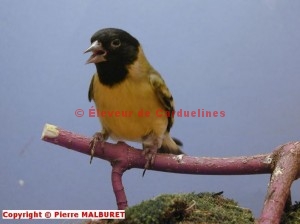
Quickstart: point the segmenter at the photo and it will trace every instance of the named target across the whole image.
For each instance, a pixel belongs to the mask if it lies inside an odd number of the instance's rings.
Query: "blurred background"
[[[300,68],[300,1],[294,0],[286,1],[272,0],[250,1],[216,1],[204,0],[140,1],[136,0],[124,1],[82,0],[66,1],[24,0],[2,0],[0,11],[0,62],[1,66],[0,83],[0,120],[1,124],[0,145],[2,152],[0,158],[0,209],[117,209],[110,179],[111,166],[108,162],[97,159],[90,165],[88,156],[41,141],[40,137],[45,123],[50,123],[89,137],[101,128],[98,119],[88,117],[88,109],[95,104],[88,102],[87,95],[90,79],[95,70],[95,65],[84,65],[89,56],[82,53],[90,44],[90,36],[100,28],[114,27],[126,30],[139,40],[151,64],[161,73],[173,95],[178,110],[195,110],[199,109],[225,111],[226,117],[208,118],[176,118],[171,134],[183,140],[185,153],[193,156],[224,157],[269,153],[277,146],[293,140],[300,140],[299,72]],[[224,196],[236,200],[243,207],[251,208],[257,218],[261,211],[270,175],[218,176],[184,175],[150,171],[142,179],[142,170],[132,169],[124,174],[123,181],[130,206],[164,193],[199,192],[215,192],[224,191]],[[295,181],[292,191],[292,201],[300,200],[299,183]],[[86,111],[83,117],[75,117],[75,111],[78,107]],[[62,220],[53,220],[48,223],[62,223]],[[37,220],[30,223],[46,223]],[[140,144],[129,143],[140,148]],[[3,219],[1,223],[9,222]]]

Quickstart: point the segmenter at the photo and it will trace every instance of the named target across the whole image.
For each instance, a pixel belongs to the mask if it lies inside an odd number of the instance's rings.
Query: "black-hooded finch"
[[[173,112],[175,112],[173,98],[170,92],[161,76],[149,63],[144,54],[139,41],[124,30],[112,28],[98,30],[91,38],[91,46],[83,53],[93,52],[87,63],[95,63],[97,72],[92,77],[88,94],[89,101],[94,100],[98,113],[99,119],[102,125],[102,131],[98,132],[94,135],[90,145],[91,149],[91,161],[94,153],[94,148],[97,142],[103,142],[110,137],[114,140],[141,142],[143,146],[143,151],[146,161],[145,170],[149,168],[154,161],[157,152],[162,153],[183,154],[179,146],[183,145],[179,140],[170,138],[169,132],[174,122]]]

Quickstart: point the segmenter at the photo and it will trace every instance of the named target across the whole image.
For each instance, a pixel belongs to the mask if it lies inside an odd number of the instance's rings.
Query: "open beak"
[[[92,52],[92,54],[88,60],[87,60],[86,64],[91,63],[99,63],[105,61],[106,61],[105,55],[106,57],[107,51],[102,47],[102,43],[95,40],[91,45],[84,53],[91,52]]]

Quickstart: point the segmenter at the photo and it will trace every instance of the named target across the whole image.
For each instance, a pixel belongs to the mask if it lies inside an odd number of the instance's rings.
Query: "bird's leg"
[[[157,153],[158,148],[161,146],[161,142],[163,142],[158,138],[153,136],[153,134],[147,136],[143,142],[143,152],[142,152],[145,157],[146,161],[145,168],[144,166],[143,177],[147,169],[149,169],[152,165],[154,163],[155,157]]]
[[[92,139],[89,144],[89,146],[91,150],[91,154],[90,163],[91,163],[95,152],[95,148],[98,142],[102,143],[101,144],[101,148],[104,148],[104,142],[108,139],[109,135],[104,131],[100,131],[102,132],[97,132],[93,135]]]

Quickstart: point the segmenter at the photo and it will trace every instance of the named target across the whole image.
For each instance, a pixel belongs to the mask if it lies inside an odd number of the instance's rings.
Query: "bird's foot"
[[[145,173],[147,169],[149,169],[153,164],[157,153],[158,147],[156,145],[152,145],[150,146],[144,146],[143,152],[142,152],[145,157],[146,161],[145,168],[144,166],[143,177]]]
[[[99,141],[101,144],[101,148],[104,148],[104,143],[107,138],[105,136],[102,132],[96,132],[93,136],[91,142],[90,140],[89,146],[91,150],[91,154],[90,163],[91,163],[94,156],[95,150],[95,148]]]

